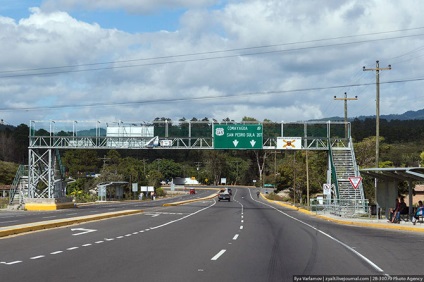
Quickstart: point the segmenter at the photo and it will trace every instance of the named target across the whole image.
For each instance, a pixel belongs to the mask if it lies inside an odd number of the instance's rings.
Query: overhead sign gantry
[[[78,149],[163,149],[206,149],[277,150],[290,149],[326,151],[334,147],[351,147],[350,138],[350,123],[347,123],[349,136],[345,136],[345,122],[299,122],[285,123],[263,122],[244,122],[238,123],[227,121],[219,122],[215,120],[193,121],[183,121],[159,120],[151,122],[133,122],[69,121],[58,121],[31,121],[29,139],[29,156],[28,197],[33,198],[57,198],[66,194],[66,188],[60,158],[59,150]]]

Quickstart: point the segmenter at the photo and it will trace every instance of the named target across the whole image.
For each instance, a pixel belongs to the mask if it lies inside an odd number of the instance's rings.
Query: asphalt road
[[[184,194],[171,198],[158,199],[155,201],[131,201],[115,202],[111,201],[102,203],[90,204],[86,205],[82,204],[77,207],[79,208],[57,210],[53,211],[12,211],[2,210],[0,213],[0,227],[23,224],[48,220],[52,220],[76,217],[96,214],[101,213],[132,209],[140,209],[145,210],[154,207],[161,206],[166,203],[204,197],[211,194],[216,193],[216,191],[203,189],[196,189],[197,193],[193,195]]]
[[[140,214],[92,222],[0,239],[0,273],[2,281],[219,281],[293,281],[293,275],[405,275],[422,274],[421,256],[424,250],[423,234],[340,225],[309,216],[287,208],[273,206],[254,195],[254,189],[233,189],[232,202],[217,202],[216,198],[180,206],[164,207],[152,207]]]

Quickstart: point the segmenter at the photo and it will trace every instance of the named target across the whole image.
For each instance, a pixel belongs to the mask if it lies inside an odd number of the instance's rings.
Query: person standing
[[[400,206],[400,202],[398,198],[396,198],[395,208],[391,208],[390,211],[390,215],[389,222],[394,223],[396,219],[397,212],[399,211]]]

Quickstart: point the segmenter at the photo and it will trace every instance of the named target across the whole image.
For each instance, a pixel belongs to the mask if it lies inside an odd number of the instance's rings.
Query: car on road
[[[228,193],[231,195],[232,195],[232,189],[231,188],[227,188]]]
[[[229,203],[231,200],[231,199],[230,195],[228,191],[228,189],[221,189],[219,193],[218,194],[218,201],[225,200],[227,200]]]
[[[189,193],[190,194],[196,194],[195,189],[196,188],[190,188]]]

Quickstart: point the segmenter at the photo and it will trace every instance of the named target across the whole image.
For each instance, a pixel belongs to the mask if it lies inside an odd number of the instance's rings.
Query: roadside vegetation
[[[97,184],[108,181],[123,181],[131,183],[137,183],[141,186],[154,186],[158,197],[165,193],[161,188],[163,182],[171,181],[175,177],[184,177],[195,178],[203,185],[215,185],[220,183],[223,177],[228,185],[261,186],[268,183],[276,190],[267,197],[284,201],[296,199],[296,202],[306,202],[306,157],[308,158],[310,195],[321,193],[323,185],[326,181],[327,165],[327,152],[309,151],[307,157],[305,151],[296,151],[242,150],[238,151],[222,150],[60,150],[62,162],[66,168],[66,177],[73,180],[67,186],[68,195],[80,202],[91,201],[97,198],[95,189]],[[403,121],[383,121],[380,126],[380,160],[379,167],[402,167],[423,165],[424,125],[423,120]],[[0,126],[0,185],[10,185],[14,178],[19,164],[28,164],[28,126],[22,124],[16,127],[8,126]],[[357,163],[361,167],[375,167],[375,119],[367,119],[352,121],[352,135]],[[363,181],[366,198],[373,202],[374,194],[374,181],[365,177]],[[131,199],[135,197],[129,184],[125,189],[125,199]],[[279,127],[269,122],[266,129],[278,133]],[[276,193],[283,190],[288,191],[288,196],[280,197]],[[254,118],[245,117],[242,121],[255,121]],[[185,129],[175,124],[179,131]],[[210,132],[210,128],[204,127],[205,132]],[[175,129],[171,127],[170,134]]]

